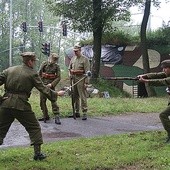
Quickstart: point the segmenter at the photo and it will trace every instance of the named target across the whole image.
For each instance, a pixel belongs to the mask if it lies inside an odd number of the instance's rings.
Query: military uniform
[[[88,71],[90,70],[90,64],[88,58],[81,54],[79,57],[77,56],[72,57],[71,62],[70,60],[69,68],[70,74],[73,80],[73,84],[74,84],[84,77],[84,74]],[[81,103],[81,109],[83,113],[84,118],[82,119],[86,120],[86,114],[88,109],[87,106],[87,102],[86,91],[85,84],[87,84],[89,83],[89,79],[87,78],[85,78],[73,87],[74,95],[75,106],[75,110],[77,117],[79,117],[80,105],[80,101]],[[76,48],[75,46],[74,49],[75,51],[81,47]]]
[[[153,86],[167,86],[166,90],[169,95],[170,95],[170,60],[164,60],[161,64],[161,65],[163,69],[168,68],[169,70],[169,74],[166,74],[164,70],[164,72],[154,73],[150,73],[142,75],[144,79],[148,79],[147,80],[148,85]],[[166,142],[170,142],[170,122],[169,118],[170,114],[170,97],[169,100],[167,108],[163,111],[161,112],[159,116],[164,128],[167,132],[168,137]]]
[[[11,125],[15,118],[24,126],[29,135],[31,141],[31,145],[35,145],[35,153],[39,155],[37,155],[33,156],[35,160],[39,159],[43,159],[46,157],[43,155],[41,155],[40,150],[40,146],[43,142],[40,125],[39,124],[32,109],[30,104],[29,104],[28,100],[31,94],[31,91],[34,87],[44,94],[47,98],[54,102],[55,102],[57,98],[57,94],[56,92],[51,90],[42,84],[42,82],[36,71],[32,68],[28,66],[24,63],[31,58],[35,58],[35,54],[30,52],[26,52],[22,54],[24,64],[22,65],[10,67],[2,72],[0,75],[0,85],[4,85],[5,90],[5,94],[3,96],[4,99],[1,104],[0,111],[0,146],[3,142],[3,138],[4,139]]]
[[[61,78],[60,68],[58,64],[56,63],[51,63],[48,61],[46,61],[42,63],[39,70],[39,74],[42,80],[45,85],[51,84],[51,89],[54,90],[55,90],[56,85],[58,84]],[[40,120],[44,120],[46,123],[46,120],[49,120],[49,117],[47,105],[46,106],[47,97],[41,93],[40,94],[40,106],[44,116],[42,119],[38,119]],[[51,101],[52,111],[55,116],[55,123],[57,124],[61,124],[61,122],[59,120],[59,108],[56,101],[54,102]]]

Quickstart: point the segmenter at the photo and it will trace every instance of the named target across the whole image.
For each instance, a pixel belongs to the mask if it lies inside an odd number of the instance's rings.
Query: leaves
[[[72,22],[72,29],[80,31],[80,32],[91,31],[94,29],[94,15],[95,11],[98,7],[98,2],[96,2],[96,5],[94,10],[93,7],[93,3],[95,3],[91,0],[85,0],[87,1],[79,0],[75,0],[69,1],[63,0],[59,1],[51,0],[45,0],[50,10],[56,15],[62,16]],[[108,21],[128,20],[130,16],[129,9],[129,7],[137,3],[139,1],[135,0],[131,1],[123,0],[103,0],[101,4],[101,7],[99,6],[101,9],[101,12],[97,14],[97,17],[101,19],[102,23],[103,27],[106,23],[108,24],[107,20]]]

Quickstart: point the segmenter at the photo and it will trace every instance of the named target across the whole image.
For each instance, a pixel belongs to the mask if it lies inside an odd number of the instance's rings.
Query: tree
[[[112,29],[111,25],[111,21],[126,20],[130,19],[130,15],[129,8],[133,5],[139,2],[142,2],[142,0],[85,0],[87,1],[81,0],[62,0],[58,1],[54,0],[45,0],[48,6],[50,11],[51,11],[56,15],[63,16],[64,19],[67,19],[71,26],[71,27],[74,31],[78,30],[80,32],[87,32],[85,31],[93,32],[93,42],[94,40],[93,46],[94,44],[93,50],[94,54],[93,58],[92,71],[93,78],[98,78],[99,74],[100,67],[101,49],[101,38],[103,33],[106,28],[108,29]]]
[[[150,14],[151,0],[146,0],[145,5],[144,13],[142,22],[141,27],[140,35],[141,39],[141,49],[143,60],[143,65],[144,73],[146,73],[150,72],[149,59],[147,46],[146,42],[147,44],[146,37],[146,30],[149,17]],[[145,83],[146,90],[148,94],[149,97],[151,92],[151,91],[150,87],[146,84]]]
[[[94,11],[92,20],[93,20],[92,24],[93,30],[93,52],[94,52],[92,67],[92,72],[93,78],[98,78],[100,67],[100,57],[98,56],[101,56],[101,43],[103,27],[103,23],[101,13],[102,15],[102,8],[101,10],[102,4],[102,0],[93,0],[93,11]]]
[[[145,3],[144,13],[142,22],[141,27],[140,35],[141,41],[141,49],[143,61],[143,67],[144,73],[148,73],[150,72],[149,59],[148,53],[147,40],[146,33],[148,20],[149,18],[151,5],[152,1],[150,0],[146,0]],[[155,96],[156,92],[155,94],[154,88],[150,87],[147,83],[145,85],[147,93],[149,97],[151,96]],[[159,6],[159,1],[155,0],[153,0],[153,3],[155,6]]]
[[[49,29],[48,26],[53,28],[57,27],[60,22],[58,17],[54,17],[52,13],[48,11],[43,1],[43,0],[32,1],[30,0],[15,0],[12,4],[12,66],[20,63],[19,53],[25,51],[35,51],[41,64],[42,60],[46,60],[46,56],[42,55],[41,50],[41,43],[48,41],[52,44],[53,51],[57,51],[58,45],[57,47],[58,40],[60,36],[60,31],[57,29]],[[9,36],[10,32],[9,19],[10,13],[9,9],[10,5],[10,0],[3,0],[0,4],[0,35],[1,39],[0,48],[0,60],[1,62],[0,67],[0,71],[1,71],[9,66]],[[43,33],[40,33],[38,29],[38,22],[42,19],[44,24],[44,28]],[[25,21],[27,25],[27,32],[23,32],[21,25]]]

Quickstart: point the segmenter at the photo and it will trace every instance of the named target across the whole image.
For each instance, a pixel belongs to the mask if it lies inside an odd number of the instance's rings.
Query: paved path
[[[159,113],[132,113],[132,114],[107,117],[88,118],[87,121],[83,121],[79,118],[75,120],[72,118],[65,118],[61,119],[61,125],[56,125],[53,120],[48,121],[47,123],[41,122],[41,126],[44,140],[45,143],[52,141],[63,140],[74,138],[85,137],[92,137],[104,135],[110,135],[115,134],[135,132],[139,131],[162,130],[163,130],[162,124],[161,123],[159,119]],[[27,133],[20,123],[16,121],[15,121],[10,128],[10,129],[5,139],[4,138],[4,143],[0,148],[4,147],[13,146],[18,146],[29,145],[30,143],[29,137]]]

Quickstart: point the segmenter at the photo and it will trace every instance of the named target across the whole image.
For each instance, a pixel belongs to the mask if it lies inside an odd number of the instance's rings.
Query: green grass
[[[43,145],[43,149],[48,156],[46,160],[42,161],[32,161],[32,147],[23,147],[3,149],[0,150],[1,157],[0,158],[0,169],[3,170],[69,170],[116,170],[120,169],[121,170],[125,169],[129,170],[133,169],[138,170],[158,170],[162,169],[166,170],[170,169],[170,164],[169,159],[170,153],[169,151],[170,145],[164,144],[163,142],[164,132],[154,131],[156,132],[142,132],[119,135],[104,136],[100,137],[92,138],[83,138],[71,140],[61,141],[56,142]]]
[[[144,113],[153,112],[160,112],[166,107],[168,102],[168,98],[166,97],[162,97],[156,98],[158,97],[146,98],[134,98],[116,97],[107,99],[103,98],[99,98],[93,97],[95,98],[88,98],[88,115],[91,116],[101,116],[112,115],[125,114],[131,112],[140,112]],[[71,98],[69,97],[58,97],[58,101],[57,102],[60,108],[61,117],[67,117],[69,113],[73,112],[72,111],[71,102]],[[37,117],[41,117],[42,115],[39,105],[39,96],[37,92],[31,95],[30,102],[32,105],[32,107],[37,116]],[[51,106],[49,101],[47,101],[47,103],[49,111],[50,116],[53,116],[51,109]]]

